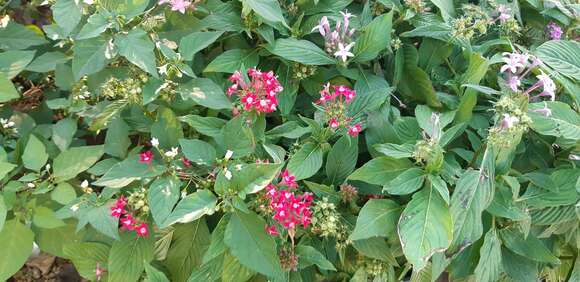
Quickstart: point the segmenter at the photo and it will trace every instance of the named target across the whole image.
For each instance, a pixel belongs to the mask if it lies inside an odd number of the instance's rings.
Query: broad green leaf
[[[180,188],[181,184],[178,177],[166,176],[157,179],[150,185],[147,196],[150,209],[153,218],[158,225],[164,223],[167,218],[171,213],[180,196]]]
[[[394,255],[385,238],[379,237],[372,237],[366,239],[353,241],[352,244],[353,246],[358,252],[367,257],[380,260],[388,263],[392,265],[399,265]]]
[[[317,173],[322,166],[323,158],[323,153],[322,148],[318,144],[309,142],[303,145],[292,157],[289,161],[287,168],[291,174],[295,176],[297,180],[305,179],[310,177]]]
[[[46,163],[49,157],[46,151],[46,148],[42,141],[39,140],[36,136],[32,134],[29,138],[26,147],[22,156],[22,160],[25,167],[32,170],[39,171]]]
[[[97,265],[102,268],[106,268],[110,247],[104,244],[95,242],[84,242],[78,243],[68,244],[64,246],[64,254],[70,259],[81,276],[87,279],[93,280],[97,279],[95,271]]]
[[[404,64],[403,68],[404,74],[401,79],[399,86],[399,91],[404,95],[419,102],[423,102],[432,107],[440,107],[441,103],[439,102],[428,74],[416,65],[418,64],[417,57],[417,50],[411,45],[406,45],[396,52],[403,52],[404,56]]]
[[[186,123],[200,133],[209,136],[214,137],[222,135],[222,129],[226,123],[226,121],[222,119],[213,117],[204,117],[196,115],[188,115],[180,117],[179,116],[179,120]]]
[[[170,274],[169,281],[185,282],[194,270],[198,268],[201,264],[203,255],[206,251],[210,243],[210,236],[208,228],[203,218],[191,223],[176,225],[174,230],[170,249],[168,251],[167,258],[164,263]]]
[[[352,138],[346,135],[342,137],[334,144],[327,157],[326,164],[326,174],[331,183],[336,184],[341,184],[352,172],[356,166],[358,155],[358,138]]]
[[[414,194],[412,199],[405,208],[399,220],[398,229],[399,236],[404,254],[407,259],[413,266],[414,271],[418,271],[426,266],[429,260],[433,254],[445,251],[449,246],[453,237],[453,227],[451,215],[448,207],[436,190],[430,187],[426,187],[419,192]]]
[[[125,16],[126,19],[130,19],[141,14],[149,6],[150,0],[100,0],[99,2],[106,10],[113,11],[121,15]]]
[[[299,268],[303,269],[309,266],[314,265],[318,266],[319,268],[323,270],[336,271],[336,269],[331,262],[327,260],[325,256],[313,247],[305,245],[300,245],[296,247],[296,254],[300,257],[299,264]]]
[[[0,162],[0,180],[2,179],[15,168],[18,166],[7,162],[1,161]]]
[[[0,231],[1,233],[6,220],[8,209],[8,208],[6,205],[4,198],[2,194],[0,194]]]
[[[580,80],[580,43],[576,41],[558,40],[554,40],[543,43],[536,50],[536,54],[542,62],[561,74],[575,80]]]
[[[49,208],[40,206],[35,208],[33,218],[33,222],[35,226],[42,228],[51,229],[61,227],[66,225],[62,220],[57,218],[55,212]]]
[[[279,260],[274,239],[265,232],[266,222],[260,217],[253,212],[247,213],[236,212],[232,214],[230,221],[226,229],[224,241],[229,248],[231,253],[238,259],[240,263],[250,269],[270,277],[277,277],[281,275],[282,271]]]
[[[448,21],[452,20],[455,15],[454,6],[454,2],[451,0],[431,0],[432,3],[439,8],[440,11],[443,17],[446,21]]]
[[[96,207],[91,207],[90,210],[79,219],[79,225],[86,223],[88,223],[98,231],[103,234],[111,238],[115,239],[119,239],[119,234],[118,230],[119,222],[118,218],[111,216],[111,208],[114,202],[110,202],[107,204]]]
[[[33,59],[36,52],[34,51],[22,51],[14,50],[0,53],[0,73],[9,79],[13,79],[17,75],[26,68],[26,67]]]
[[[232,173],[232,178],[229,180],[224,177],[219,177],[214,188],[216,192],[224,194],[229,190],[247,194],[251,194],[256,193],[262,190],[275,179],[278,175],[282,166],[281,164],[245,164],[239,168],[230,169]]]
[[[157,138],[159,141],[160,147],[165,149],[169,149],[173,147],[177,147],[179,143],[179,139],[183,137],[183,130],[180,123],[175,114],[170,108],[166,107],[160,107],[157,111],[157,117],[155,123],[151,127],[151,136]]]
[[[233,157],[238,158],[246,156],[250,154],[255,150],[257,142],[251,129],[247,125],[245,118],[240,115],[230,120],[226,124],[222,129],[222,134],[223,134],[225,150],[229,150],[233,152]]]
[[[51,199],[62,205],[66,205],[76,199],[77,195],[75,189],[69,183],[65,182],[62,182],[58,184],[57,185],[53,191],[51,191]]]
[[[512,228],[507,228],[500,231],[500,236],[505,246],[512,251],[517,254],[538,262],[542,262],[554,264],[560,264],[560,260],[538,239],[533,234],[529,234],[527,237],[522,233]]]
[[[461,79],[463,84],[478,84],[485,75],[489,67],[489,61],[479,54],[474,52],[470,55],[468,68]],[[467,122],[472,118],[474,108],[477,102],[478,94],[476,89],[470,88],[466,88],[461,97],[455,121],[458,123]],[[444,2],[448,0],[440,0]]]
[[[381,153],[388,157],[396,159],[405,158],[411,158],[416,147],[412,144],[394,144],[388,143],[386,144],[377,144],[373,147],[377,152]]]
[[[80,22],[82,15],[82,9],[79,4],[79,1],[71,0],[57,0],[55,4],[52,6],[53,18],[65,35],[70,34]]]
[[[68,62],[70,59],[70,57],[61,52],[47,52],[35,58],[31,63],[26,66],[25,70],[34,72],[43,73],[53,71],[56,69],[56,65]]]
[[[388,13],[377,17],[368,25],[362,29],[362,35],[358,38],[354,47],[354,52],[355,56],[352,60],[355,62],[362,62],[369,61],[377,57],[380,52],[390,47],[391,39],[392,20],[393,16],[393,9]]]
[[[332,65],[336,63],[334,59],[330,57],[321,49],[313,43],[309,41],[290,38],[282,38],[267,46],[267,49],[272,53],[285,59],[301,63],[307,65]]]
[[[217,72],[232,73],[241,70],[242,66],[248,68],[257,66],[259,59],[257,52],[252,50],[232,49],[222,53],[211,62],[206,67],[202,72]]]
[[[77,41],[76,41],[73,47],[74,56],[72,62],[72,71],[74,75],[74,79],[78,81],[81,77],[99,72],[101,70],[106,66],[108,60],[105,54],[109,43],[106,39],[101,37]]]
[[[120,158],[125,158],[127,154],[127,150],[131,145],[131,141],[129,137],[129,132],[130,128],[121,117],[117,117],[111,121],[108,125],[107,133],[105,138],[104,151],[109,155]]]
[[[32,46],[36,46],[48,43],[43,36],[33,30],[33,28],[28,28],[11,20],[6,27],[0,29],[0,49],[6,50],[10,50],[14,49],[21,50],[26,49]]]
[[[232,104],[225,94],[221,87],[214,83],[211,79],[205,78],[195,78],[185,83],[181,84],[176,91],[179,93],[184,100],[189,99],[193,100],[198,104],[211,109],[232,109]]]
[[[0,233],[0,248],[2,251],[2,255],[0,255],[0,281],[6,281],[14,274],[23,266],[32,252],[34,235],[32,231],[15,219],[7,221]]]
[[[475,270],[475,276],[477,281],[486,282],[494,282],[498,280],[500,276],[503,271],[502,265],[501,242],[498,236],[496,229],[492,228],[486,233],[482,247],[480,249],[480,256],[479,261]]]
[[[541,134],[559,137],[563,137],[569,139],[576,140],[580,139],[580,114],[570,108],[570,106],[564,103],[555,101],[556,102],[533,103],[528,106],[531,111],[529,115],[532,119],[531,127],[535,131]],[[544,108],[546,106],[550,109],[551,115],[547,117],[532,111]]]
[[[272,138],[283,137],[291,139],[296,139],[311,131],[308,127],[303,127],[297,122],[293,121],[289,121],[277,126],[270,130],[266,132],[267,137]]]
[[[145,269],[147,276],[146,280],[144,281],[151,282],[169,282],[169,280],[165,275],[164,273],[154,267],[150,264],[145,264]]]
[[[118,48],[119,54],[123,56],[132,63],[155,77],[158,77],[158,75],[154,50],[155,47],[144,30],[137,28],[135,28],[127,34],[121,34],[116,36],[115,43]]]
[[[423,185],[424,181],[426,177],[426,173],[422,169],[416,168],[410,168],[399,175],[383,187],[383,191],[385,191],[389,194],[394,195],[403,195],[410,194],[420,189]]]
[[[276,23],[280,23],[286,26],[286,23],[280,6],[278,0],[244,0],[243,3],[249,7],[258,15],[268,22]]]
[[[80,173],[88,169],[100,159],[104,152],[104,147],[100,144],[95,146],[73,147],[59,154],[55,159],[53,163],[54,174],[53,174],[57,181],[63,181],[74,178],[76,176]]]
[[[358,180],[366,182],[370,184],[378,185],[382,186],[388,183],[397,177],[401,173],[412,167],[412,163],[408,160],[404,159],[395,159],[388,157],[379,157],[371,160],[353,172],[348,178],[350,180]]]
[[[76,40],[88,39],[99,36],[103,32],[113,24],[109,20],[110,13],[105,10],[100,10],[93,14],[87,19],[87,23],[84,25],[76,36]]]
[[[180,138],[179,142],[181,146],[183,153],[187,159],[198,164],[203,165],[210,165],[215,162],[216,158],[216,151],[214,147],[208,143],[203,141],[194,139],[193,140],[181,139]]]
[[[0,103],[3,103],[19,98],[20,96],[19,92],[16,89],[10,79],[7,78],[4,74],[0,73]]]
[[[213,214],[217,203],[217,199],[211,191],[207,190],[199,190],[182,199],[171,213],[159,227],[164,228],[175,223],[188,223],[196,220],[207,214]]]
[[[109,281],[138,281],[144,270],[144,265],[148,263],[153,259],[154,253],[154,236],[151,235],[147,237],[138,237],[135,232],[126,232],[121,235],[121,239],[113,242],[108,258],[108,267],[107,272]]]
[[[349,239],[354,241],[374,237],[389,237],[395,234],[396,230],[397,221],[401,213],[402,208],[398,204],[391,200],[385,199],[370,199],[364,206],[359,213],[354,231],[350,235]]]
[[[247,281],[257,274],[256,272],[244,266],[240,263],[238,259],[228,252],[223,253],[223,264],[221,273],[221,277],[222,281]]]
[[[163,174],[165,170],[165,166],[154,162],[150,165],[141,163],[137,154],[129,157],[125,160],[112,166],[102,177],[92,184],[99,186],[105,186],[111,188],[121,188],[127,186],[132,182],[144,178],[151,178]]]
[[[508,276],[516,281],[535,281],[538,277],[538,268],[537,263],[523,256],[518,255],[503,247],[502,250],[502,261],[503,269],[507,272]]]
[[[200,51],[204,49],[216,41],[223,33],[223,31],[219,31],[213,32],[210,31],[206,32],[195,32],[181,38],[179,45],[179,49],[182,56],[184,60],[193,60],[195,54]]]

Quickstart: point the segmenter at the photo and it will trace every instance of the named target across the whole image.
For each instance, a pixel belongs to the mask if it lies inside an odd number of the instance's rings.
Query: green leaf
[[[144,270],[144,265],[148,263],[153,259],[154,253],[154,236],[151,235],[147,237],[138,237],[135,232],[126,232],[121,235],[121,240],[114,241],[111,248],[108,259],[108,281],[138,281]]]
[[[47,52],[34,59],[31,63],[26,66],[25,70],[34,72],[43,73],[53,71],[56,69],[56,65],[68,62],[71,58],[61,52]]]
[[[106,268],[110,247],[104,244],[95,242],[83,242],[81,243],[75,243],[64,245],[64,253],[68,259],[70,259],[81,276],[87,279],[93,280],[97,279],[95,271],[98,264],[102,268]]]
[[[70,34],[80,22],[82,15],[82,11],[79,5],[78,1],[72,0],[57,0],[55,4],[52,6],[53,18],[65,35]]]
[[[217,199],[211,191],[207,190],[198,190],[184,198],[180,201],[172,212],[159,227],[164,228],[175,223],[188,223],[196,220],[207,214],[213,214],[217,203]]]
[[[160,107],[157,112],[157,118],[155,122],[151,127],[151,136],[157,138],[158,138],[161,149],[162,148],[168,149],[172,147],[177,147],[179,143],[179,139],[183,137],[183,130],[180,123],[175,114],[170,108],[166,107]]]
[[[403,195],[410,194],[420,189],[423,185],[424,181],[426,177],[426,173],[422,169],[416,168],[410,168],[399,175],[383,187],[383,191],[385,191],[389,194],[394,195]]]
[[[31,134],[28,140],[26,147],[22,156],[22,160],[25,167],[32,170],[39,171],[46,163],[49,157],[47,153],[44,145],[35,135]]]
[[[480,54],[473,52],[469,58],[469,65],[467,70],[461,79],[463,84],[478,84],[485,75],[489,67],[489,61]],[[477,103],[477,96],[478,98],[477,90],[469,87],[468,86],[461,97],[455,121],[458,123],[467,122],[472,118],[474,108]]]
[[[16,23],[15,21],[11,20],[6,27],[0,29],[0,49],[7,50],[15,49],[19,50],[26,49],[32,46],[36,46],[48,43],[41,34],[35,32],[32,28],[28,28],[22,25]]]
[[[374,149],[378,152],[383,154],[386,156],[396,159],[411,158],[416,147],[412,144],[394,144],[388,143],[386,144],[375,144]]]
[[[243,265],[250,269],[270,277],[277,277],[281,275],[282,271],[279,260],[274,239],[265,232],[266,222],[260,217],[253,212],[245,213],[236,212],[232,214],[230,221],[226,229],[224,241],[229,248],[231,252],[239,261]]]
[[[0,103],[4,103],[19,98],[20,96],[19,92],[16,90],[13,84],[10,79],[7,78],[4,74],[0,73]]]
[[[321,147],[317,144],[309,142],[303,145],[292,157],[289,161],[287,167],[290,173],[295,176],[297,180],[305,179],[310,177],[317,173],[321,167],[323,162],[323,152]]]
[[[36,52],[34,51],[23,51],[13,50],[0,53],[0,74],[3,75],[9,79],[13,79],[17,75],[23,70],[25,69],[28,64],[32,61]]]
[[[109,155],[120,158],[125,158],[127,154],[127,150],[131,145],[131,141],[129,137],[129,132],[130,128],[121,117],[117,117],[109,123],[107,133],[105,138],[104,151]]]
[[[445,251],[449,246],[453,237],[452,234],[453,228],[451,215],[447,205],[436,191],[430,187],[426,187],[419,192],[414,194],[412,199],[405,208],[400,218],[398,226],[398,231],[403,251],[407,259],[413,266],[414,271],[418,271],[426,266],[429,260],[433,254]]]
[[[151,41],[145,31],[139,28],[135,28],[127,34],[116,35],[115,42],[118,48],[119,54],[123,56],[132,63],[150,74],[157,79],[158,75],[156,65],[156,59],[154,51],[155,46]]]
[[[92,184],[99,186],[105,186],[111,188],[121,188],[127,186],[132,182],[144,178],[151,178],[162,174],[166,170],[165,166],[154,162],[150,165],[139,162],[139,155],[132,155],[122,162],[118,163],[113,166],[99,179]]]
[[[391,200],[385,199],[370,199],[363,207],[359,213],[354,231],[350,235],[349,239],[354,241],[374,237],[389,237],[394,235],[396,230],[397,221],[401,213],[401,208],[398,204]]]
[[[15,168],[18,166],[7,162],[1,161],[0,162],[0,180],[2,179]]]
[[[151,282],[170,282],[168,278],[166,277],[164,273],[154,267],[150,264],[145,264],[145,270],[147,275],[147,279],[144,281]]]
[[[492,228],[486,233],[482,247],[480,249],[480,256],[479,261],[475,270],[475,276],[477,281],[486,282],[491,282],[498,281],[503,270],[502,265],[501,242],[498,236],[496,229]]]
[[[54,176],[59,182],[74,178],[76,176],[80,173],[88,169],[100,159],[104,152],[104,147],[100,144],[95,146],[73,147],[59,154],[55,159],[53,164],[54,170]]]
[[[332,65],[336,63],[334,59],[330,57],[321,49],[312,42],[305,40],[300,40],[292,38],[282,38],[267,46],[268,51],[287,60],[298,62],[307,65]]]
[[[280,23],[287,26],[280,6],[278,0],[244,0],[243,3],[249,7],[258,15],[268,22],[276,23]]]
[[[257,65],[259,61],[258,53],[252,50],[232,49],[222,53],[211,62],[206,67],[202,72],[217,72],[232,73],[242,69],[242,67],[247,68],[258,66]]]
[[[93,14],[87,19],[87,23],[84,25],[76,36],[76,40],[88,39],[99,36],[103,32],[112,25],[109,20],[110,13],[105,10],[100,10]]]
[[[372,237],[366,239],[353,241],[353,246],[358,252],[367,257],[380,260],[396,266],[398,263],[392,251],[384,238],[378,237]]]
[[[118,218],[111,216],[111,208],[113,204],[111,201],[107,204],[91,208],[86,214],[82,215],[79,221],[79,225],[88,223],[98,231],[103,234],[111,238],[115,239],[119,239],[119,234],[118,229],[119,222]]]
[[[34,233],[28,228],[15,219],[7,221],[0,233],[0,249],[2,250],[2,254],[0,257],[0,281],[6,281],[22,267],[32,252],[33,246]]]
[[[217,110],[224,109],[232,109],[232,104],[225,94],[221,87],[214,83],[211,79],[205,78],[196,78],[184,83],[180,84],[176,91],[179,93],[184,100],[189,99],[193,100],[198,104],[208,108]]]
[[[52,140],[61,151],[65,151],[70,145],[74,136],[77,131],[77,123],[75,119],[70,118],[66,118],[59,121],[53,125],[52,132]]]
[[[558,40],[554,40],[543,43],[536,50],[536,54],[542,62],[561,74],[575,80],[580,80],[580,43],[576,41]]]
[[[182,150],[186,158],[191,161],[201,165],[210,165],[216,161],[216,151],[214,147],[208,143],[200,140],[195,140],[180,139],[179,142],[182,148]]]
[[[171,213],[180,196],[180,188],[181,184],[178,177],[166,176],[156,179],[150,186],[148,192],[148,201],[152,216],[156,224],[160,225],[165,222]]]
[[[555,101],[556,102],[533,103],[529,105],[530,112],[529,115],[532,119],[531,127],[535,131],[541,134],[576,140],[580,139],[580,115],[568,105],[564,103]],[[551,112],[551,116],[547,117],[541,114],[532,111],[544,108],[547,106]]]
[[[526,236],[513,228],[507,228],[500,231],[500,235],[505,246],[515,253],[535,261],[549,263],[559,265],[560,261],[543,243],[532,234]]]
[[[222,119],[213,117],[204,117],[196,115],[188,115],[180,117],[179,116],[179,120],[186,123],[200,133],[209,136],[214,137],[222,135],[222,129],[226,123],[226,121]]]
[[[423,102],[432,107],[440,107],[441,103],[439,102],[434,88],[428,74],[416,65],[418,64],[417,57],[417,50],[411,45],[406,45],[396,52],[403,52],[404,56],[404,66],[403,68],[404,74],[401,79],[399,86],[399,91],[404,95],[420,102]]]
[[[5,202],[4,197],[1,193],[0,196],[0,232],[1,232],[3,228],[7,217],[8,209]]]
[[[334,144],[327,157],[326,164],[326,173],[332,184],[341,184],[352,172],[356,166],[358,155],[358,138],[352,138],[346,135],[342,137]]]
[[[325,256],[313,247],[305,245],[300,245],[296,247],[296,253],[299,257],[299,268],[303,269],[309,266],[314,265],[318,266],[319,268],[323,270],[336,271],[336,269],[331,262],[327,260]]]
[[[362,29],[362,35],[357,39],[354,50],[355,57],[351,60],[355,62],[364,62],[369,61],[377,57],[379,53],[390,46],[391,40],[391,31],[392,27],[393,9],[388,13],[377,17],[369,24]]]
[[[200,51],[204,49],[216,41],[224,32],[222,31],[217,31],[213,32],[209,31],[207,32],[195,32],[181,38],[179,45],[179,49],[184,60],[193,60],[195,54]]]
[[[230,120],[226,124],[222,129],[222,134],[223,134],[225,150],[233,151],[233,157],[238,158],[246,156],[254,152],[256,145],[257,141],[255,139],[252,129],[247,126],[245,118],[240,115]]]
[[[146,9],[149,5],[150,0],[100,0],[99,2],[106,10],[113,11],[121,15],[124,15],[127,20],[139,15]]]
[[[395,159],[388,157],[377,157],[366,163],[360,168],[354,171],[348,178],[350,180],[360,180],[371,184],[383,186],[397,177],[401,173],[412,167],[412,163],[408,160],[404,159]]]
[[[36,207],[34,211],[33,222],[35,226],[42,228],[51,229],[61,227],[66,225],[62,220],[57,218],[54,211],[46,207]]]
[[[170,281],[185,282],[194,270],[198,268],[201,264],[203,255],[206,251],[210,243],[210,236],[208,228],[204,220],[201,219],[191,223],[176,225],[174,230],[170,249],[168,250],[167,259],[165,260],[165,264],[170,274]]]
[[[516,281],[535,281],[538,277],[538,268],[537,263],[523,256],[515,254],[504,247],[502,250],[502,261],[503,269],[507,272],[508,276]]]
[[[66,205],[76,199],[77,195],[75,190],[69,183],[65,182],[60,182],[52,192],[51,190],[51,199],[62,205]]]
[[[455,15],[454,6],[454,4],[452,0],[431,0],[431,1],[434,5],[438,7],[443,17],[446,21],[448,21],[452,20]]]
[[[72,69],[75,80],[78,80],[85,75],[88,75],[96,73],[103,69],[106,65],[108,60],[105,54],[108,46],[108,41],[103,37],[98,37],[98,38],[76,41],[73,47],[74,56],[72,62]]]
[[[231,169],[232,173],[232,177],[229,181],[224,177],[219,177],[214,188],[216,192],[223,194],[230,190],[247,194],[257,193],[263,189],[275,179],[278,175],[283,164],[243,164],[240,169]]]

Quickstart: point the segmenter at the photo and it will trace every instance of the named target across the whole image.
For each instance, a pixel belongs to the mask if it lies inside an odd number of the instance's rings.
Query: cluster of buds
[[[423,133],[423,139],[418,141],[415,146],[412,156],[418,164],[422,164],[428,172],[434,172],[438,171],[442,168],[444,160],[443,150],[439,144],[442,133],[442,128],[439,113],[432,113],[431,118],[429,121],[431,130],[429,132],[425,131]]]
[[[83,180],[80,185],[82,190],[85,194],[89,194],[93,193],[93,189],[90,186],[88,181],[87,180]]]
[[[358,257],[357,265],[365,269],[366,273],[371,277],[375,279],[374,281],[384,281],[389,280],[385,277],[389,269],[389,264],[381,260],[369,258],[365,256]]]
[[[348,236],[346,230],[346,228],[340,219],[341,217],[337,211],[334,203],[329,202],[327,198],[323,198],[321,201],[317,201],[313,207],[312,227],[312,231],[322,237],[333,237],[337,239],[337,248],[345,247],[344,241],[345,242]],[[339,246],[339,242],[344,243]]]
[[[266,188],[266,192],[265,197],[268,203],[268,209],[273,212],[273,220],[285,229],[292,239],[294,237],[296,228],[302,225],[305,229],[310,225],[312,218],[312,211],[309,209],[313,201],[313,195],[310,193],[297,194],[295,190],[298,186],[293,176],[287,170],[282,173],[282,179],[278,185],[269,184]],[[266,226],[266,232],[271,235],[275,236],[280,235],[276,225]],[[266,209],[266,206],[262,206],[261,209]]]
[[[184,0],[159,0],[159,5],[165,4],[169,4],[171,6],[171,10],[174,11],[178,11],[183,14],[185,13],[187,9],[194,10],[196,9],[196,4],[201,1],[197,0],[192,1]]]
[[[430,11],[430,8],[426,6],[425,2],[422,0],[405,0],[404,2],[406,6],[408,6],[411,10],[417,14],[425,13],[426,12]]]
[[[71,90],[73,100],[77,101],[80,100],[86,100],[90,98],[91,97],[91,93],[87,85],[87,76],[83,76],[78,82],[73,85],[72,92]]]
[[[142,90],[142,85],[147,82],[148,78],[146,74],[140,72],[135,78],[131,77],[124,79],[120,79],[113,77],[103,84],[101,88],[101,94],[105,97],[111,100],[126,99],[131,102],[136,103],[140,103]]]
[[[496,9],[494,12],[495,18],[493,22],[499,21],[502,28],[509,34],[514,33],[518,33],[521,29],[517,21],[512,14],[511,8],[503,4],[499,4],[501,5],[497,5]]]
[[[477,35],[483,35],[487,33],[488,26],[493,22],[486,12],[478,6],[469,4],[470,5],[464,5],[462,9],[464,12],[463,16],[454,20],[453,21],[453,37],[463,38],[468,40],[472,38]]]
[[[135,211],[141,211],[145,214],[149,212],[149,207],[147,204],[147,192],[145,188],[141,188],[140,190],[133,192],[131,192],[127,200],[128,200],[129,205],[134,208],[132,209]]]
[[[343,63],[346,63],[348,57],[354,57],[354,54],[350,51],[354,45],[353,35],[356,29],[349,29],[350,18],[355,16],[347,11],[343,12],[341,10],[342,21],[337,21],[335,25],[335,29],[331,31],[329,20],[326,16],[322,17],[318,25],[312,29],[313,32],[317,30],[325,39],[325,51],[341,59]]]
[[[539,70],[540,74],[535,77],[539,80],[524,91],[519,90],[524,78],[534,69],[543,63],[538,59],[530,55],[514,52],[512,53],[503,53],[504,57],[503,59],[504,63],[499,71],[502,73],[507,73],[507,83],[509,87],[513,92],[518,93],[522,92],[526,96],[533,100],[537,100],[541,97],[549,97],[550,101],[555,101],[555,96],[556,86],[553,80],[541,70]],[[534,96],[530,96],[532,92],[541,88],[542,90],[540,93]]]
[[[522,104],[526,104],[526,96],[511,96],[507,95],[501,97],[495,105],[495,109],[498,119],[495,126],[490,129],[489,132],[488,139],[489,143],[497,147],[511,147],[518,139],[513,137],[526,131],[531,123],[531,120],[527,114],[522,108]],[[549,114],[550,109],[546,108]],[[544,109],[539,109],[538,112],[540,112]]]
[[[343,203],[348,203],[356,201],[358,198],[358,189],[355,187],[351,185],[347,184],[344,184],[340,186],[340,190],[339,192]]]
[[[293,77],[296,79],[300,80],[305,79],[315,74],[317,69],[317,67],[315,66],[311,66],[298,63],[295,63],[292,65],[293,69]]]
[[[294,253],[293,249],[289,249],[283,248],[280,252],[279,254],[280,262],[282,269],[286,271],[297,271],[299,263],[299,257]]]
[[[562,38],[563,32],[562,28],[555,23],[554,22],[550,22],[546,27],[546,31],[549,39],[552,40],[559,40]]]
[[[271,71],[267,72],[263,72],[255,68],[251,68],[246,71],[250,81],[248,82],[244,76],[238,71],[234,72],[229,80],[234,84],[227,88],[227,93],[230,97],[234,94],[238,95],[245,111],[250,111],[254,110],[259,113],[270,113],[276,111],[278,105],[278,101],[276,95],[284,90],[279,82],[276,75]]]
[[[357,137],[361,130],[361,124],[357,123],[351,126],[352,118],[347,115],[347,106],[356,96],[356,91],[344,85],[332,86],[328,82],[320,93],[321,97],[315,103],[324,107],[324,109],[328,125],[333,130],[337,130],[342,127],[347,129],[348,134],[353,137]]]
[[[134,215],[127,210],[128,200],[122,195],[114,204],[111,208],[111,216],[115,217],[120,219],[120,223],[122,228],[130,231],[135,231],[138,236],[143,237],[148,236],[148,226],[146,222],[142,220],[139,224],[137,219],[134,216]]]
[[[10,135],[14,135],[18,134],[18,131],[16,127],[15,126],[15,122],[13,121],[7,120],[9,119],[0,118],[0,125],[2,130],[4,134]]]

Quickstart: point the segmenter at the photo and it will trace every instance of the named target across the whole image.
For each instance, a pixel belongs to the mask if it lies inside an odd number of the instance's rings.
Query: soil
[[[7,282],[84,282],[89,280],[82,279],[71,262],[64,259],[55,257],[44,253],[42,253],[37,256],[30,258],[24,266]]]

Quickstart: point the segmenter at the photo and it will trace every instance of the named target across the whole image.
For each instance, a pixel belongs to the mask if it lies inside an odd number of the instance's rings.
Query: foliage
[[[580,162],[580,52],[577,4],[561,0],[468,2],[456,0],[62,0],[0,1],[0,280],[7,280],[24,264],[33,248],[70,260],[84,278],[96,281],[434,281],[443,276],[455,281],[578,281],[580,276]]]

